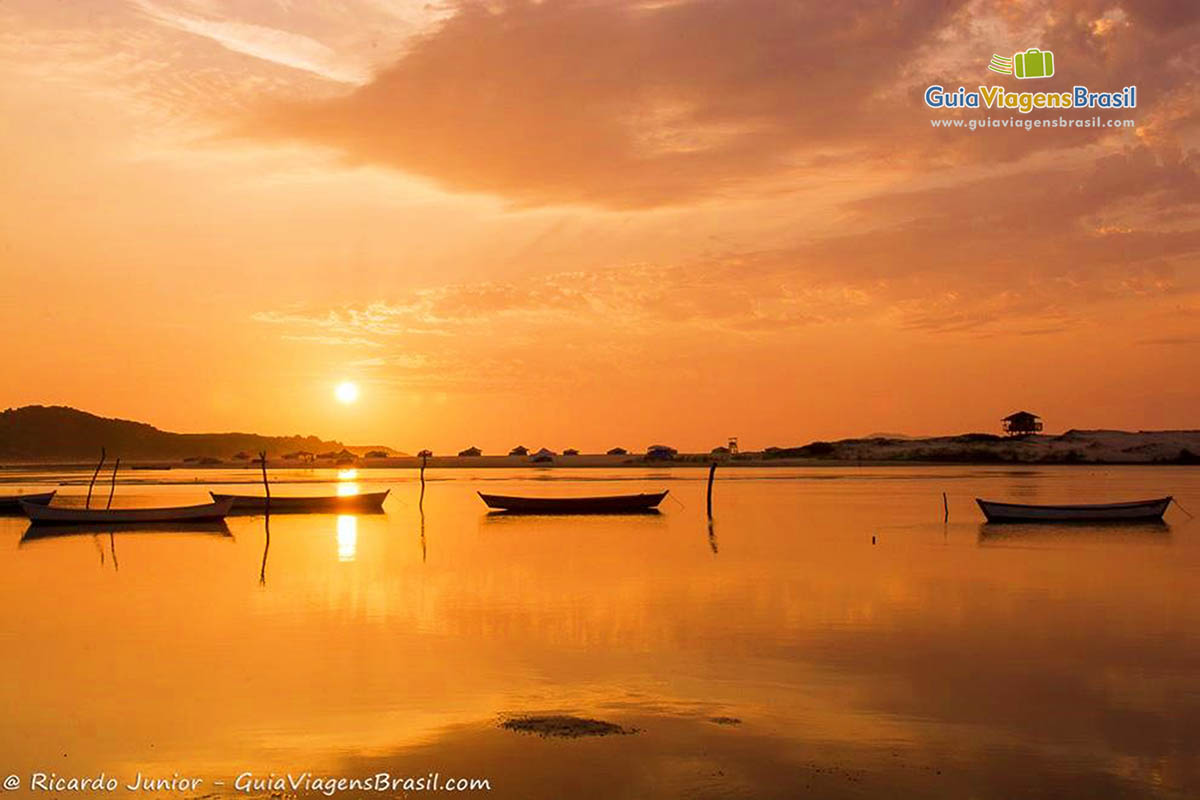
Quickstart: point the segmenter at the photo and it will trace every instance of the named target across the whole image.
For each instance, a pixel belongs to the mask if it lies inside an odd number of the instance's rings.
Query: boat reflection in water
[[[50,526],[30,525],[21,537],[20,546],[43,540],[67,538],[75,536],[91,536],[104,534],[139,535],[205,535],[220,539],[235,540],[225,521],[211,521],[213,522],[131,523],[118,525],[106,524],[70,524]]]
[[[116,535],[136,535],[140,538],[198,536],[234,542],[234,537],[223,520],[212,522],[154,523],[139,523],[116,526],[79,524],[48,526],[30,524],[18,542],[18,548],[24,548],[34,543],[81,537],[91,537],[99,552],[101,568],[105,566],[105,553],[101,537],[107,537],[108,549],[114,571],[120,570],[116,550]]]
[[[1128,539],[1151,544],[1157,543],[1168,544],[1171,540],[1171,526],[1160,520],[1156,521],[1115,523],[984,523],[979,526],[979,543],[984,544],[1000,544],[1012,542],[1077,542],[1089,539],[1112,542]]]

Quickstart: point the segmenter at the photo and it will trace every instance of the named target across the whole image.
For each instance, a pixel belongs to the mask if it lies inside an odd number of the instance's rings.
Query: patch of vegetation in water
[[[500,724],[500,728],[521,733],[535,734],[544,737],[575,738],[589,736],[626,735],[636,733],[638,729],[628,729],[615,724],[599,720],[568,715],[524,715],[503,720]]]

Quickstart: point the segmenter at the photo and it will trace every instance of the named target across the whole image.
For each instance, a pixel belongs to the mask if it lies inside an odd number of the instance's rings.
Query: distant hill
[[[148,424],[126,420],[105,418],[72,408],[60,406],[28,406],[0,412],[0,460],[92,459],[104,446],[111,456],[129,460],[142,459],[180,459],[188,457],[207,457],[228,459],[240,451],[255,455],[264,449],[271,457],[297,451],[318,453],[343,450],[341,442],[322,440],[313,436],[270,437],[247,433],[219,433],[185,434],[162,431]]]
[[[1200,430],[1128,431],[1102,430],[1070,430],[1060,435],[1032,435],[1008,437],[987,433],[969,433],[952,436],[914,437],[879,436],[833,441],[819,441],[796,447],[768,447],[761,453],[764,460],[800,463],[806,461],[952,463],[1144,464],[1149,463],[1200,464]]]

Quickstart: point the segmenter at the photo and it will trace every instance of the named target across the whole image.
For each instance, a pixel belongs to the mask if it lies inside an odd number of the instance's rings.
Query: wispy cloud
[[[1186,159],[1169,160],[1138,147],[1066,168],[1014,171],[939,188],[882,193],[841,207],[846,224],[862,230],[847,234],[844,227],[779,248],[719,254],[672,263],[644,263],[424,288],[397,294],[384,303],[262,311],[255,317],[293,335],[318,335],[353,341],[362,336],[382,345],[376,372],[406,384],[432,382],[439,386],[495,388],[515,375],[537,374],[542,381],[590,381],[626,360],[644,370],[651,359],[646,342],[668,343],[675,362],[659,365],[665,375],[709,358],[713,340],[720,341],[731,364],[852,328],[887,337],[936,337],[941,340],[1028,337],[1085,339],[1110,323],[1114,314],[1141,318],[1140,330],[1152,329],[1154,316],[1200,295],[1195,269],[1200,248],[1200,229],[1162,226],[1160,211],[1195,207],[1200,200],[1197,165]],[[421,364],[398,364],[393,357],[416,352],[428,357]]]
[[[381,343],[364,337],[354,337],[288,334],[283,336],[284,340],[301,341],[332,346],[363,347],[373,348],[382,347]]]
[[[355,85],[366,83],[370,78],[370,71],[353,59],[343,56],[321,42],[307,36],[275,28],[226,19],[212,19],[189,14],[146,0],[132,0],[134,5],[158,23],[208,39],[232,51],[277,64],[311,73],[332,81]]]

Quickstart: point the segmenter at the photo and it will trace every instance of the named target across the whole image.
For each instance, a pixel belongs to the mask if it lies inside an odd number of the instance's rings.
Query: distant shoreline
[[[1093,467],[1128,466],[1141,467],[1196,466],[1197,462],[1176,460],[1108,461],[1065,461],[1061,460],[1017,461],[987,459],[971,460],[954,459],[943,460],[795,458],[790,459],[715,460],[719,468],[779,469],[796,468],[981,467],[1038,467],[1061,466],[1086,468]],[[705,470],[715,461],[709,458],[650,461],[623,460],[604,463],[584,458],[563,460],[553,463],[531,464],[528,460],[503,457],[447,457],[428,460],[427,469],[522,469],[529,470],[596,469],[686,469]],[[299,464],[289,461],[268,461],[268,471],[349,470],[421,469],[420,460],[412,458],[376,459],[351,465],[336,465],[327,463]],[[141,462],[135,461],[123,462],[121,471],[127,478],[131,472],[240,470],[249,473],[257,473],[261,467],[237,462],[201,465],[162,460]],[[0,464],[0,472],[28,470],[69,471],[85,472],[95,469],[95,463],[54,461],[50,462],[17,462]]]
[[[608,469],[704,468],[714,462],[727,467],[772,468],[871,466],[1027,466],[1052,465],[1103,466],[1128,465],[1200,465],[1200,431],[1071,431],[1058,435],[1035,435],[1008,437],[977,433],[916,439],[881,437],[849,439],[743,453],[677,453],[669,458],[660,455],[626,454],[432,456],[424,463],[431,469]],[[324,457],[268,457],[268,469],[418,469],[422,463],[420,456],[398,455],[383,457],[352,456],[347,450]],[[257,462],[244,453],[232,457],[144,458],[122,456],[122,471],[181,469],[231,469],[258,470]],[[71,457],[42,459],[14,458],[0,465],[0,469],[38,469],[83,470],[95,468],[95,460]],[[109,461],[121,454],[109,451]]]
[[[861,437],[731,453],[724,447],[701,453],[682,453],[660,444],[644,452],[561,455],[547,450],[519,455],[434,455],[426,463],[433,469],[676,468],[705,468],[711,463],[756,468],[847,466],[1048,465],[1200,464],[1200,430],[1121,431],[1072,429],[1058,435],[1036,434],[1007,436],[985,433],[916,437],[882,433]],[[244,433],[184,434],[162,431],[145,423],[101,417],[69,407],[28,406],[0,412],[0,469],[92,470],[102,448],[107,454],[106,469],[119,457],[125,471],[160,469],[256,469],[256,454],[267,451],[269,469],[417,469],[422,459],[386,446],[348,445],[311,436],[268,436]]]

